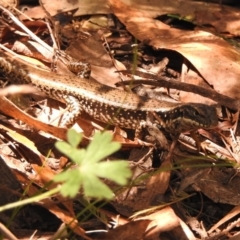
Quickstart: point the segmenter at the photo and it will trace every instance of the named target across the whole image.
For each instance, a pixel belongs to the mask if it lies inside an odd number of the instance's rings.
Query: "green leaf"
[[[131,176],[131,172],[128,167],[128,163],[124,161],[115,161],[99,162],[111,154],[120,149],[120,144],[112,141],[112,135],[107,132],[95,134],[92,141],[89,145],[87,149],[77,149],[79,139],[79,135],[77,135],[72,131],[69,133],[68,138],[71,143],[69,144],[65,142],[57,142],[56,145],[57,149],[62,152],[74,162],[78,164],[74,169],[69,169],[54,177],[54,181],[58,182],[62,182],[60,193],[64,196],[74,197],[82,187],[85,196],[90,197],[110,199],[114,197],[114,195],[110,188],[105,184],[104,184],[100,178],[108,179],[122,185],[127,184],[127,179]]]
[[[83,187],[84,191],[84,195],[89,197],[93,197],[101,199],[103,198],[108,199],[112,199],[114,196],[114,194],[108,186],[100,181],[95,175],[86,175],[85,177],[84,175]]]
[[[89,145],[87,149],[87,152],[85,156],[84,161],[85,163],[85,161],[93,163],[100,161],[106,157],[112,154],[120,149],[121,145],[120,143],[116,142],[112,142],[112,136],[109,132],[105,132],[101,133],[102,132],[97,132],[94,136],[93,140],[92,141]]]
[[[129,170],[129,166],[128,162],[124,161],[118,161],[114,160],[116,161],[102,162],[98,163],[96,175],[99,177],[108,179],[113,181],[121,185],[123,185],[127,184],[127,180],[131,175],[132,173],[130,169]]]
[[[57,142],[56,141],[55,146],[58,150],[64,154],[74,162],[80,164],[82,161],[86,153],[85,149],[82,149],[80,150],[72,146],[65,142]]]
[[[67,139],[70,145],[75,148],[78,146],[82,139],[82,134],[78,133],[73,129],[70,129],[67,133]]]
[[[68,197],[75,197],[79,191],[80,186],[82,185],[82,180],[83,182],[82,176],[80,175],[78,170],[71,170],[70,172],[66,171],[59,174],[54,177],[53,180],[56,182],[64,182],[62,185],[60,192],[63,196]]]
[[[70,155],[67,156],[74,162],[78,164],[81,164],[83,160],[86,153],[85,149],[78,149],[72,148]]]

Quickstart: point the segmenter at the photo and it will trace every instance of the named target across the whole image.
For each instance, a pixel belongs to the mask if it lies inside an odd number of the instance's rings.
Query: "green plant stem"
[[[59,186],[55,188],[39,195],[23,200],[21,200],[17,202],[10,203],[0,207],[0,212],[14,208],[19,207],[36,202],[37,202],[44,199],[49,198],[51,196],[56,194],[60,192],[61,186]]]

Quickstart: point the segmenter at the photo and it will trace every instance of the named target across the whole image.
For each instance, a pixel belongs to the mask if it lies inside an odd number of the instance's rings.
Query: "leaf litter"
[[[166,237],[164,232],[176,237],[185,236],[189,239],[203,238],[208,239],[217,239],[237,232],[237,217],[239,204],[238,197],[238,139],[234,140],[228,129],[235,122],[235,133],[238,133],[238,118],[234,116],[233,111],[220,112],[220,121],[226,126],[207,133],[199,130],[205,150],[199,153],[195,142],[191,147],[190,136],[183,137],[184,145],[177,145],[172,152],[170,158],[166,158],[167,154],[152,147],[140,153],[135,153],[137,160],[133,161],[129,158],[132,168],[136,172],[132,179],[132,184],[126,189],[121,189],[117,192],[115,200],[109,203],[118,211],[104,214],[111,220],[112,213],[122,215],[126,223],[103,235],[90,235],[94,238],[98,236],[103,239],[130,239],[134,236],[138,239],[159,239],[159,235]],[[219,34],[225,32],[238,36],[238,24],[234,19],[237,15],[235,8],[208,4],[207,10],[203,3],[185,2],[180,9],[177,2],[164,3],[155,1],[151,4],[141,1],[136,9],[136,2],[132,1],[130,6],[121,1],[109,0],[110,8],[100,4],[98,10],[83,2],[80,12],[83,22],[87,19],[82,15],[112,12],[120,21],[117,26],[113,25],[109,28],[105,26],[88,35],[85,28],[78,36],[72,35],[68,40],[69,32],[64,31],[64,41],[70,41],[69,54],[76,51],[77,45],[81,45],[80,52],[86,61],[92,61],[94,78],[99,81],[112,86],[121,79],[128,79],[125,75],[120,76],[114,72],[115,65],[120,66],[120,71],[134,67],[134,64],[141,68],[145,68],[161,60],[162,55],[167,55],[170,61],[168,65],[181,73],[181,80],[209,88],[235,99],[239,96],[238,78],[239,74],[239,50],[220,38]],[[66,163],[61,164],[57,171],[46,165],[41,168],[41,163],[35,162],[30,164],[30,172],[21,172],[19,167],[13,171],[20,182],[31,190],[29,196],[34,194],[48,182],[58,172],[64,167]],[[0,110],[7,115],[22,120],[33,128],[28,127],[26,131],[40,130],[44,137],[47,149],[51,150],[56,139],[66,139],[66,130],[50,124],[42,123],[15,110],[10,110],[9,104]],[[54,201],[44,201],[41,205],[48,209],[63,222],[70,225],[74,232],[74,227],[85,225],[76,221],[72,199],[67,204],[66,199],[59,196],[56,200],[65,204],[65,209],[58,207]],[[192,30],[188,31],[173,27],[157,20],[157,15],[171,14],[178,13],[180,17],[191,19],[193,23],[199,26],[209,24],[215,27],[215,31]],[[28,145],[29,139],[23,140],[24,132],[22,136],[11,134],[11,140],[14,145],[18,142],[29,147],[30,151],[40,156],[40,162],[49,154],[38,152],[39,145],[34,138],[32,144]],[[122,149],[118,154],[126,156],[132,151],[138,152],[135,144],[129,144],[129,140],[124,133],[123,137],[113,136],[117,139],[121,139]],[[210,102],[209,100],[187,92],[177,91],[176,95],[182,101]],[[133,63],[132,35],[139,41],[138,57],[137,61]],[[85,229],[80,228],[74,233],[90,240],[84,230],[97,229],[94,224]],[[175,64],[172,52],[179,54],[184,61]],[[71,38],[75,38],[84,36],[86,44],[76,41],[72,42]],[[86,139],[90,140],[91,133],[98,123],[93,122],[93,128],[88,128],[89,133]],[[25,126],[15,124],[14,131],[19,132]],[[60,159],[59,153],[51,153],[51,158]],[[13,131],[5,128],[5,122],[1,128],[9,134]],[[91,46],[96,46],[98,54],[94,55]],[[133,220],[126,218],[138,211]],[[40,55],[35,50],[31,50],[35,57]],[[11,141],[2,133],[1,138]],[[108,183],[111,188],[117,188],[114,184]],[[218,21],[212,11],[217,11]],[[37,188],[31,185],[29,181],[33,181]],[[103,218],[99,217],[99,223],[103,223]],[[45,7],[53,15],[51,8]],[[199,225],[202,220],[206,226]],[[180,227],[181,231],[177,232],[176,227]],[[164,92],[173,94],[173,90]],[[199,226],[193,224],[193,218]],[[77,210],[82,208],[78,203]],[[230,24],[222,24],[223,20]],[[76,32],[76,24],[72,29]],[[208,140],[204,140],[203,136],[207,136]],[[116,134],[123,134],[117,130]],[[9,41],[8,48],[12,47]],[[58,6],[62,11],[64,7]],[[16,166],[23,165],[18,162]],[[30,49],[26,43],[26,49]],[[118,156],[112,156],[114,160]],[[95,56],[99,61],[94,60]]]

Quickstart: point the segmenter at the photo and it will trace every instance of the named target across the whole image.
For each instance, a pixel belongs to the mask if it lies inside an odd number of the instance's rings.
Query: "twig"
[[[0,5],[0,9],[4,11],[4,12],[8,14],[8,15],[12,20],[16,24],[23,30],[33,39],[40,44],[46,49],[50,52],[53,53],[53,49],[43,41],[39,38],[23,24],[19,20],[19,19],[12,14],[9,10]]]
[[[167,80],[162,77],[155,76],[152,74],[140,72],[140,75],[144,75],[144,77],[149,79],[151,80],[148,80],[136,79],[135,83],[140,84],[152,85],[154,86],[170,88],[181,90],[183,91],[195,93],[207,98],[211,99],[222,105],[234,110],[236,110],[240,109],[240,99],[234,99],[225,95],[219,93],[214,90],[205,88],[206,87],[197,86],[192,84],[180,82],[178,82],[174,79],[170,78]],[[133,84],[133,80],[127,80],[129,81],[120,82],[115,85],[118,85],[116,86]],[[129,74],[130,73],[128,70],[120,71],[123,73]],[[138,75],[138,71],[134,73]]]

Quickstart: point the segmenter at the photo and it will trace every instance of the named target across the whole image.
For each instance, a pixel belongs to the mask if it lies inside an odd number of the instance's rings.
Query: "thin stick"
[[[137,84],[143,84],[169,88],[181,90],[183,91],[195,93],[202,96],[213,100],[222,105],[234,110],[236,110],[240,109],[240,99],[234,99],[225,95],[219,93],[214,90],[205,88],[200,86],[197,86],[192,84],[180,82],[177,82],[175,79],[169,78],[169,81],[160,77],[155,76],[150,74],[148,74],[148,78],[151,79],[155,79],[153,80],[149,80],[135,79],[134,82]],[[126,85],[133,84],[132,80],[128,81],[120,82],[116,84],[117,86],[122,85]],[[129,73],[129,71],[121,71],[122,73],[127,72]]]

